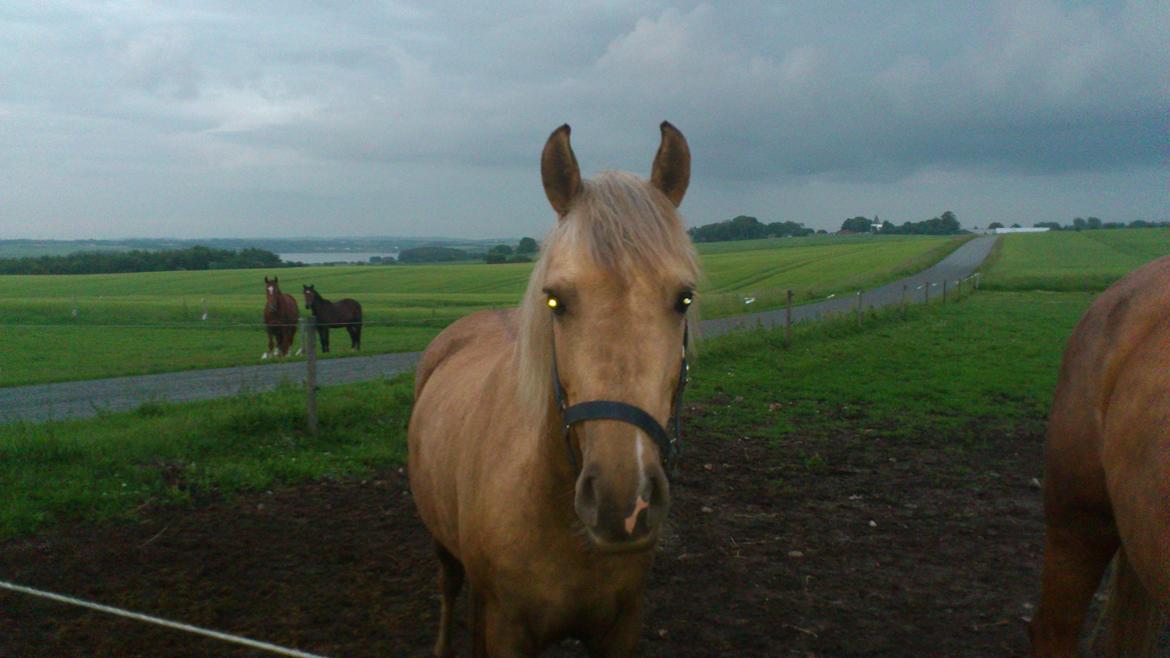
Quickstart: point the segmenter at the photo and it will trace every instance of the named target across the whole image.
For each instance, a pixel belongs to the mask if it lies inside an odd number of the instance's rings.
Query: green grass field
[[[976,427],[1038,425],[1049,402],[1064,340],[1093,297],[1089,293],[984,292],[954,304],[912,308],[906,321],[893,312],[871,317],[861,329],[853,321],[800,325],[791,348],[782,349],[780,332],[751,332],[705,341],[695,362],[688,403],[734,406],[734,413],[704,415],[705,428],[746,433],[778,442],[795,430],[807,436],[852,431],[898,440],[923,432],[946,432],[960,448]],[[9,503],[0,507],[0,538],[25,534],[54,521],[77,518],[100,519],[132,516],[141,505],[187,504],[208,493],[227,495],[325,477],[355,477],[402,464],[413,380],[408,375],[393,380],[323,388],[320,397],[320,437],[306,435],[302,393],[296,388],[230,399],[178,405],[149,403],[135,412],[83,420],[0,426],[0,496]]]
[[[1143,264],[1170,253],[1170,230],[1164,228],[1144,229],[1073,231],[1006,235],[993,256],[985,266],[983,285],[987,290],[1103,290],[1119,278]]]
[[[263,276],[270,273],[254,270],[211,271],[63,276],[0,276],[0,302],[6,311],[0,320],[0,338],[8,348],[0,366],[0,386],[163,372],[196,368],[257,364],[268,343],[261,323],[264,300]],[[817,237],[700,245],[707,281],[699,292],[703,317],[717,317],[782,305],[786,289],[791,288],[800,302],[836,292],[874,286],[929,266],[958,246],[963,238],[903,236]],[[447,323],[476,310],[517,304],[527,283],[532,264],[453,264],[426,266],[363,266],[299,268],[278,271],[285,290],[300,300],[300,284],[312,283],[330,300],[353,296],[363,303],[363,354],[421,350]],[[334,336],[332,358],[352,355],[343,336]],[[756,297],[756,303],[745,308],[743,297]]]
[[[803,447],[846,434],[890,441],[911,441],[928,434],[948,437],[956,451],[974,447],[988,431],[1037,435],[1043,426],[1065,341],[1106,277],[1117,278],[1133,266],[1160,255],[1162,232],[1116,231],[1096,235],[1054,234],[1008,236],[987,277],[1000,289],[1016,285],[1024,290],[984,290],[955,303],[910,308],[908,319],[890,311],[871,314],[861,328],[851,320],[799,325],[791,346],[783,347],[782,332],[751,331],[702,342],[693,369],[687,403],[705,409],[691,431],[734,436],[747,433],[780,445],[791,435],[803,437]],[[0,507],[0,537],[23,535],[60,520],[130,517],[143,505],[189,505],[205,494],[228,495],[326,477],[357,477],[402,464],[411,397],[411,377],[326,388],[320,394],[321,435],[311,439],[306,433],[301,391],[294,387],[231,399],[177,405],[148,403],[135,412],[83,420],[0,426],[0,496],[10,504]],[[518,281],[490,283],[469,276],[468,285],[522,286],[522,267],[517,266]],[[1084,266],[1062,269],[1068,244]],[[328,271],[323,276],[377,276],[379,272]],[[470,266],[452,266],[448,281],[457,279]],[[1029,290],[1039,280],[1064,291]],[[817,465],[817,454],[808,454],[809,465]],[[420,270],[388,274],[417,276]]]

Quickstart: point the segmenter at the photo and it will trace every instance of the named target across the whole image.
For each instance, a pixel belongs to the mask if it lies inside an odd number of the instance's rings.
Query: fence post
[[[306,392],[307,427],[310,434],[316,435],[318,431],[317,404],[316,395],[317,390],[316,351],[317,338],[316,333],[316,321],[314,317],[310,316],[301,319],[303,334],[307,342],[306,347],[306,378],[305,382]]]
[[[947,286],[948,282],[945,278],[942,283],[942,302],[945,306],[947,299]]]
[[[856,294],[857,303],[856,304],[856,320],[859,327],[862,325],[862,290],[858,290]]]
[[[903,283],[902,287],[901,296],[901,314],[903,319],[907,318],[906,317],[907,307],[907,292],[908,284]]]
[[[976,273],[975,276],[975,287],[974,285],[975,290],[978,290],[980,286],[981,274],[982,273]]]
[[[791,341],[792,319],[792,309],[793,293],[791,289],[788,289],[786,295],[786,308],[785,331],[785,345],[787,346]]]

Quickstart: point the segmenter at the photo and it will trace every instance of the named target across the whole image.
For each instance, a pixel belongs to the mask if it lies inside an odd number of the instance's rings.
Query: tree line
[[[755,217],[741,215],[732,219],[692,228],[686,230],[694,242],[713,242],[770,238],[777,237],[799,237],[817,233],[825,233],[824,230],[817,231],[797,222],[787,221],[764,224]]]
[[[186,270],[272,268],[298,266],[302,263],[286,263],[274,252],[256,248],[246,248],[238,250],[215,249],[202,246],[195,246],[187,249],[154,251],[138,250],[124,251],[80,252],[64,255],[0,259],[0,274],[75,274],[120,273]]]
[[[1085,218],[1075,217],[1069,225],[1062,225],[1057,222],[1037,222],[1032,225],[1038,228],[1047,228],[1051,230],[1075,230],[1073,231],[1109,229],[1170,227],[1170,222],[1165,221],[1159,222],[1154,222],[1143,220],[1135,220],[1128,223],[1118,222],[1104,222],[1096,217]],[[1006,228],[1002,222],[993,222],[988,225],[988,229]],[[1020,224],[1011,224],[1011,228],[1021,228]]]
[[[951,235],[965,232],[955,214],[948,210],[937,216],[930,219],[917,222],[904,222],[900,225],[896,225],[891,222],[880,220],[876,215],[872,220],[862,216],[845,219],[841,227],[841,233],[863,233],[874,232],[884,234],[907,235]]]

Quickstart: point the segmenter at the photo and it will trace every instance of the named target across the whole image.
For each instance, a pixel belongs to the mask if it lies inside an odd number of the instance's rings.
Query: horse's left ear
[[[651,183],[666,195],[666,196],[677,208],[681,203],[689,184],[691,160],[687,141],[680,131],[668,122],[664,121],[660,126],[662,140],[652,166]]]

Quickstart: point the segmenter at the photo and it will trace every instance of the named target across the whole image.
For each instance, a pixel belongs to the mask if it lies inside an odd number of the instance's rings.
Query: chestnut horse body
[[[1079,323],[1066,349],[1047,431],[1044,491],[1046,530],[1041,600],[1031,628],[1034,653],[1040,656],[1075,656],[1078,638],[1090,601],[1109,562],[1116,555],[1115,573],[1111,588],[1106,652],[1130,657],[1151,652],[1170,610],[1170,257],[1164,257],[1128,275],[1099,297]]]
[[[698,275],[697,258],[676,211],[689,181],[690,158],[684,137],[666,122],[650,181],[616,171],[582,182],[570,144],[566,125],[551,135],[541,158],[544,189],[560,219],[546,238],[520,309],[478,312],[451,325],[432,342],[420,360],[408,436],[410,486],[421,517],[434,539],[440,563],[441,615],[435,654],[449,654],[454,601],[466,579],[471,587],[473,648],[476,655],[532,655],[565,637],[579,637],[594,655],[628,656],[635,651],[641,627],[643,592],[653,550],[670,502],[661,446],[631,421],[593,418],[565,430],[554,390],[554,376],[563,387],[566,406],[593,400],[611,400],[644,410],[661,427],[668,423],[678,388],[689,307]]]
[[[281,292],[277,277],[270,279],[265,275],[266,303],[263,316],[268,336],[268,349],[261,357],[266,358],[270,356],[288,356],[292,344],[296,334],[299,315],[296,300],[292,295]]]

